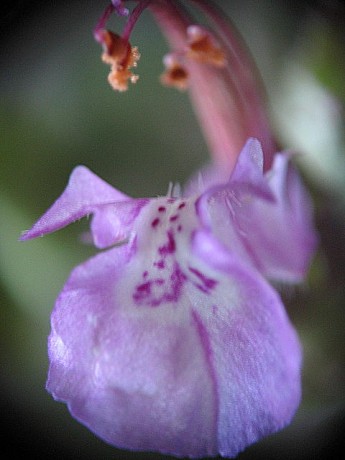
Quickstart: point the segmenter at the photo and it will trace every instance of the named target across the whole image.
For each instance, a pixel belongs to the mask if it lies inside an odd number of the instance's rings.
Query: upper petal
[[[212,187],[201,196],[198,202],[198,212],[203,223],[226,248],[237,253],[240,258],[259,270],[268,278],[286,282],[298,282],[302,280],[314,251],[317,241],[312,218],[312,203],[296,171],[291,164],[289,155],[282,153],[276,155],[272,169],[264,176],[262,170],[262,153],[258,141],[249,140],[241,153],[236,167],[228,183],[217,187]]]
[[[233,171],[231,175],[229,183],[233,189],[238,188],[246,188],[246,189],[256,193],[263,198],[269,200],[273,199],[272,194],[264,178],[263,173],[264,156],[260,142],[254,138],[249,138],[243,148],[238,158]]]
[[[237,189],[250,190],[257,193],[267,200],[272,200],[273,196],[263,175],[263,154],[260,142],[254,138],[249,138],[243,148],[237,159],[234,169],[231,174],[230,181],[227,171],[214,165],[205,167],[192,176],[185,188],[185,196],[207,194],[213,194],[218,190],[230,185],[233,190]]]
[[[276,200],[275,205],[258,199],[248,207],[247,217],[244,212],[241,216],[242,221],[250,220],[255,230],[249,234],[247,239],[248,245],[259,261],[263,271],[267,277],[280,281],[291,282],[298,282],[302,281],[306,273],[318,242],[318,237],[313,222],[313,206],[310,197],[301,180],[297,171],[291,163],[289,154],[281,153],[275,156],[272,168],[266,178]]]
[[[62,194],[56,201],[31,229],[27,231],[21,236],[21,240],[32,239],[55,231],[89,214],[94,214],[91,228],[94,242],[97,247],[106,247],[128,237],[129,226],[138,214],[142,206],[146,204],[147,200],[134,200],[117,190],[101,179],[87,168],[83,166],[78,166],[73,170],[66,188]]]

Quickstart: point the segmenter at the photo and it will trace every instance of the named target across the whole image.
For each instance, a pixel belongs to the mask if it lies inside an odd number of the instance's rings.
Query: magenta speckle
[[[162,206],[161,205],[158,209],[159,213],[160,211],[161,213],[166,211],[166,207]]]
[[[182,230],[182,225],[178,225],[177,230],[179,232],[183,231]]]
[[[171,216],[169,220],[171,221],[169,222],[173,222],[177,220],[179,216],[180,215],[174,215],[172,216]]]
[[[160,300],[156,298],[153,292],[154,286],[162,286],[164,283],[164,279],[159,278],[137,285],[135,289],[136,289],[133,295],[134,300],[139,303],[148,303],[152,306],[157,306],[160,302]]]
[[[147,293],[145,294],[149,294],[151,291],[151,286],[152,282],[150,281],[143,283],[137,286],[136,289],[138,295],[141,294],[141,295]]]
[[[207,277],[202,273],[198,270],[192,267],[188,267],[189,271],[195,275],[200,280],[202,284],[195,284],[198,288],[204,292],[208,292],[213,289],[214,289],[217,284],[217,281]]]
[[[153,228],[158,227],[156,226],[160,223],[160,219],[159,218],[155,218],[151,223],[151,225]]]
[[[155,262],[154,263],[153,265],[159,269],[163,269],[165,268],[165,264],[164,260],[160,260]]]
[[[183,273],[178,264],[176,264],[174,268],[174,270],[171,276],[171,281],[175,291],[176,295],[180,293],[181,288],[187,278],[185,274]]]
[[[177,303],[181,295],[183,286],[187,279],[186,275],[182,271],[177,263],[175,263],[172,269],[169,279],[165,280],[161,278],[157,278],[137,285],[133,294],[133,299],[137,305],[142,305],[152,307],[156,307],[164,303],[172,302]]]
[[[143,274],[143,278],[146,278],[148,275],[148,271],[144,271]]]
[[[178,209],[183,209],[186,205],[185,201],[184,203],[183,201],[178,207]]]
[[[204,293],[207,294],[209,294],[209,291],[204,285],[196,283],[193,282],[193,285],[198,289]]]
[[[159,254],[162,254],[160,255],[165,256],[169,254],[173,254],[176,250],[176,245],[175,240],[171,231],[169,231],[167,232],[168,242],[164,245],[158,248]]]

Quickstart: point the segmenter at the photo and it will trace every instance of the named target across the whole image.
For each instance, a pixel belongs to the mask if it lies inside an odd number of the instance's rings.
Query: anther
[[[199,62],[206,63],[219,67],[224,67],[226,64],[226,57],[224,51],[214,36],[203,27],[196,25],[192,25],[187,28],[188,46],[186,56]]]
[[[138,80],[138,76],[133,74],[131,70],[132,67],[136,67],[138,61],[140,57],[137,47],[132,47],[129,42],[113,32],[106,30],[99,32],[99,40],[102,43],[104,50],[102,57],[103,61],[111,66],[111,70],[108,79],[109,82],[114,89],[120,91],[126,91],[128,88],[128,80],[134,83]]]
[[[168,54],[164,56],[163,60],[166,70],[161,76],[161,81],[164,85],[168,86],[172,86],[177,88],[181,90],[185,90],[188,85],[188,73],[181,63],[174,54]]]

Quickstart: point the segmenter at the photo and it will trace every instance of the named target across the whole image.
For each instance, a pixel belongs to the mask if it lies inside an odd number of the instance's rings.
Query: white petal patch
[[[204,305],[212,303],[212,298],[216,291],[224,291],[219,287],[221,275],[192,254],[191,243],[193,234],[201,227],[195,206],[195,198],[184,199],[164,198],[153,199],[145,208],[135,223],[133,245],[133,255],[124,270],[122,286],[117,289],[116,295],[120,305],[131,305],[136,309],[143,307],[158,307],[170,305],[176,307],[182,303],[190,303],[191,298],[195,299],[201,295],[203,300],[200,304]],[[205,296],[210,297],[209,302],[205,301]]]

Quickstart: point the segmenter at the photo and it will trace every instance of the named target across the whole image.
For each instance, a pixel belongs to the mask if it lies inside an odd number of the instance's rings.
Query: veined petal
[[[216,454],[216,437],[215,400],[212,381],[198,333],[194,327],[187,296],[179,297],[178,303],[173,300],[163,300],[157,309],[135,299],[135,291],[129,288],[130,278],[135,277],[140,282],[142,271],[137,272],[131,264],[129,246],[124,245],[102,253],[74,270],[59,298],[52,316],[52,330],[49,342],[50,367],[47,389],[59,400],[67,402],[72,414],[106,441],[119,447],[137,450],[153,450],[185,456],[199,457]]]
[[[295,283],[302,281],[305,275],[316,247],[318,239],[313,223],[313,208],[311,200],[307,191],[303,185],[297,171],[290,162],[290,156],[286,153],[280,153],[275,156],[272,170],[267,173],[267,181],[275,197],[276,204],[271,204],[258,199],[247,209],[248,215],[240,214],[239,219],[250,220],[252,226],[255,230],[248,235],[248,244],[252,251],[260,262],[263,271],[267,277],[275,280]]]
[[[231,251],[214,236],[211,231],[203,229],[195,232],[192,237],[191,244],[191,249],[194,255],[205,262],[209,264],[212,268],[226,272],[230,272],[235,263],[243,263],[243,260],[240,261],[237,252]]]
[[[217,394],[217,438],[219,454],[228,457],[233,457],[247,446],[268,434],[277,431],[289,423],[299,404],[301,392],[300,380],[301,350],[297,336],[289,321],[279,298],[270,286],[257,274],[258,273],[238,267],[233,267],[228,279],[221,282],[212,297],[212,308],[206,303],[199,303],[199,308],[194,308],[194,316],[199,325],[200,336],[204,338],[204,346],[208,351],[209,360],[213,375]]]
[[[120,192],[101,179],[87,168],[83,166],[78,166],[72,172],[66,189],[51,207],[36,223],[33,227],[21,236],[21,240],[27,240],[53,232],[89,214],[94,214],[91,229],[95,245],[101,248],[109,246],[128,237],[130,225],[148,200],[135,200]]]
[[[309,197],[301,182],[297,172],[290,163],[290,155],[282,153],[276,155],[272,169],[264,175],[262,171],[262,154],[260,144],[255,140],[249,140],[240,154],[237,165],[227,184],[212,187],[201,196],[198,202],[198,212],[203,223],[224,246],[237,253],[240,258],[260,271],[270,279],[286,282],[300,282],[304,276],[317,242],[317,238],[312,224],[312,205]]]
[[[273,201],[273,196],[263,175],[264,156],[260,142],[254,138],[249,138],[245,144],[238,158],[230,178],[231,187],[234,189],[239,189],[240,194],[243,188],[250,191],[267,200]]]

